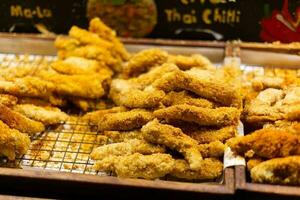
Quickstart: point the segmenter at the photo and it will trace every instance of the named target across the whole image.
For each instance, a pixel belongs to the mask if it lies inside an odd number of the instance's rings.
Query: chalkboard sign
[[[141,0],[51,0],[51,4],[48,0],[2,0],[0,17],[0,30],[14,32],[37,32],[37,25],[43,25],[48,31],[58,33],[66,33],[73,24],[86,28],[88,25],[88,20],[94,17],[99,17],[106,23],[117,31],[120,36],[127,37],[141,37],[162,38],[216,40],[224,40],[241,39],[245,41],[280,41],[285,42],[300,41],[300,0],[261,0],[259,1],[247,0]]]

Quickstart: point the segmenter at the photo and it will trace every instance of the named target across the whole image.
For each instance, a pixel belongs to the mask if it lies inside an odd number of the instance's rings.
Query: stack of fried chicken
[[[57,124],[65,121],[70,117],[59,109],[66,107],[71,102],[84,111],[91,109],[106,109],[107,103],[102,99],[107,96],[112,75],[119,70],[123,62],[127,60],[129,55],[112,30],[107,27],[98,19],[91,20],[90,32],[73,26],[68,37],[58,37],[55,43],[58,49],[58,60],[48,65],[42,62],[31,64],[3,67],[0,70],[0,122],[2,133],[0,136],[0,155],[6,157],[10,160],[14,160],[16,156],[21,156],[28,150],[30,143],[30,138],[33,134],[43,132],[47,126]]]
[[[242,97],[240,93],[240,71],[236,68],[225,66],[220,69],[216,69],[209,60],[201,55],[186,56],[178,55],[171,55],[160,49],[146,49],[134,55],[124,64],[122,72],[117,79],[112,79],[109,96],[117,106],[110,109],[94,111],[86,114],[82,118],[98,126],[99,134],[106,138],[107,144],[94,149],[90,157],[95,161],[95,170],[114,172],[117,176],[122,177],[154,179],[168,176],[188,180],[212,180],[221,176],[223,168],[222,158],[225,146],[223,143],[230,138],[235,137],[242,107]]]
[[[252,83],[247,96],[243,116],[243,120],[248,127],[255,127],[257,130],[248,135],[229,140],[228,144],[234,152],[246,157],[248,161],[247,166],[252,178],[253,182],[279,184],[300,185],[300,126],[299,122],[300,118],[300,95],[299,78],[296,70],[285,70],[281,69],[273,70],[267,69],[263,75],[255,76],[251,78]]]

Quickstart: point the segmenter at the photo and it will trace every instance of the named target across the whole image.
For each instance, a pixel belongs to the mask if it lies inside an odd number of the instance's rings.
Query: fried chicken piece
[[[128,82],[128,81],[120,79],[116,79],[112,81],[111,86],[110,93],[109,95],[116,105],[121,106],[125,106],[129,108],[153,108],[158,106],[160,102],[163,98],[165,94],[163,91],[154,89],[151,85],[143,90],[142,90],[135,88],[136,87]]]
[[[128,81],[132,84],[133,84],[140,89],[144,89],[151,84],[156,80],[162,76],[162,75],[167,73],[170,72],[179,70],[179,68],[175,65],[170,63],[166,63],[159,66],[154,67],[147,72],[142,74],[137,77],[129,79]]]
[[[113,44],[101,38],[96,34],[80,28],[76,26],[72,26],[70,30],[69,31],[69,36],[79,41],[81,44],[86,45],[90,44],[100,46],[104,48],[109,49],[113,47]]]
[[[96,110],[103,110],[107,108],[107,104],[105,100],[101,99],[97,100],[86,99],[82,98],[71,98],[70,100],[76,107],[82,109],[80,110],[87,112],[85,111]]]
[[[183,132],[191,137],[197,141],[201,144],[217,141],[224,142],[229,139],[235,137],[237,134],[237,127],[235,126],[227,126],[219,129],[212,128],[214,129],[201,128],[197,130],[190,130],[192,131],[187,130],[183,130]]]
[[[224,154],[225,149],[225,145],[221,142],[219,141],[215,141],[207,144],[200,144],[198,147],[199,150],[203,158],[219,158],[223,156]]]
[[[83,75],[71,75],[73,76],[53,73],[51,72],[43,71],[39,73],[40,77],[56,85],[55,90],[56,93],[61,95],[72,96],[76,96],[84,98],[100,98],[105,95],[105,91],[103,85],[104,83],[110,79],[110,76],[106,74],[106,75],[99,74]]]
[[[268,159],[278,157],[283,157],[291,155],[300,155],[300,136],[294,134],[280,129],[269,128],[265,128],[254,132],[252,134],[241,137],[234,138],[230,139],[227,143],[230,148],[234,152],[243,156],[246,154],[247,156],[247,152],[252,151],[254,152],[254,155],[258,156],[262,158],[266,158]],[[252,156],[253,154],[249,154]]]
[[[30,139],[28,135],[20,132],[17,130],[9,128],[7,125],[0,120],[0,131],[1,129],[0,138],[0,156],[4,156],[8,158],[10,160],[15,160],[15,156],[20,156],[26,153],[29,148],[30,144]]]
[[[116,173],[118,177],[127,178],[135,178],[154,179],[158,178],[163,177],[171,172],[173,168],[174,164],[174,159],[168,154],[163,154],[159,153],[150,155],[144,155],[137,153],[125,156],[111,156],[99,161],[95,162],[94,169],[97,170],[112,171]]]
[[[189,163],[191,169],[196,170],[201,167],[201,163],[202,157],[199,151],[197,141],[184,134],[180,129],[172,126],[159,123],[157,119],[156,119],[143,126],[141,130],[143,134],[146,141],[156,144],[164,145],[181,153]]]
[[[112,55],[111,54],[108,50],[99,46],[93,45],[87,45],[85,46],[81,46],[72,50],[62,50],[58,51],[58,54],[60,59],[64,59],[68,57],[83,57],[87,59],[94,59],[98,61],[102,65],[108,66],[112,68],[113,68],[113,70],[118,72],[122,70],[121,65],[119,60]]]
[[[34,97],[46,99],[49,99],[49,96],[52,96],[55,86],[54,84],[36,77],[32,77],[28,76],[30,77],[18,78],[17,78],[12,81],[6,81],[0,80],[0,92],[2,93],[6,93],[17,96]]]
[[[159,153],[164,153],[165,149],[161,146],[151,144],[143,140],[133,139],[124,142],[109,144],[95,148],[91,154],[91,158],[94,160],[99,160],[112,156],[121,156],[130,155],[134,153],[138,153],[146,155],[150,154]]]
[[[97,34],[102,38],[106,40],[111,42],[113,44],[114,50],[122,59],[123,61],[127,61],[129,59],[130,55],[124,46],[118,38],[117,39],[116,32],[111,29],[107,26],[98,18],[94,18],[90,21],[89,26],[89,31]]]
[[[285,83],[284,79],[280,77],[275,77],[262,76],[258,77],[255,77],[252,81],[252,85],[253,89],[257,91],[261,91],[268,88],[283,89],[285,87]]]
[[[176,65],[182,70],[188,70],[194,67],[206,69],[215,69],[215,68],[208,58],[200,54],[195,54],[190,56],[176,55],[169,55],[168,62],[174,63]]]
[[[124,65],[123,72],[123,76],[126,78],[138,76],[140,74],[147,71],[153,67],[160,65],[166,62],[168,58],[168,54],[167,52],[160,49],[159,49],[153,48],[155,49],[149,49],[141,51],[133,56],[132,57],[128,62],[128,63]]]
[[[109,68],[105,66],[100,66],[102,65],[98,62],[94,60],[90,60],[85,58],[77,57],[69,57],[64,60],[60,60],[56,61],[51,64],[51,68],[58,72],[59,73],[70,75],[87,74],[99,73],[100,74],[108,74],[108,76],[112,76],[113,75],[113,71],[109,69]]]
[[[201,167],[197,170],[193,170],[190,168],[188,163],[184,160],[175,160],[174,168],[173,169],[169,174],[177,178],[191,180],[210,180],[215,179],[221,176],[223,171],[223,163],[220,161],[216,159],[210,158],[208,158],[201,161]]]
[[[80,46],[80,42],[77,40],[76,39],[63,36],[58,36],[56,39],[54,44],[57,49],[60,50],[62,49],[68,51],[73,50],[79,47]]]
[[[164,119],[173,121],[176,120],[196,123],[203,126],[218,126],[237,125],[240,115],[239,110],[233,107],[222,107],[214,109],[207,108],[203,108],[184,104],[180,105],[177,105],[161,109],[154,112],[154,116],[160,119]]]
[[[300,185],[300,156],[288,156],[290,157],[280,158],[275,158],[261,163],[254,167],[251,171],[251,175],[252,181],[260,183],[280,184],[289,185]]]
[[[45,126],[40,122],[35,121],[30,119],[23,115],[17,112],[12,110],[9,108],[3,105],[0,105],[0,120],[1,120],[5,123],[11,128],[16,129],[23,133],[33,134],[41,132],[45,130]]]
[[[239,108],[241,107],[242,99],[240,94],[237,90],[233,89],[234,87],[229,84],[223,83],[220,80],[219,82],[215,80],[213,81],[202,78],[180,71],[174,71],[164,75],[153,83],[153,86],[166,92],[174,91],[179,90],[187,90],[193,92],[201,97],[211,100],[225,106],[234,106]]]
[[[196,106],[206,108],[213,108],[215,107],[214,103],[211,102],[205,99],[197,97],[190,93],[186,91],[176,92],[173,91],[169,93],[163,98],[162,103],[163,105],[168,106],[184,104]]]
[[[270,88],[259,93],[257,97],[248,105],[245,111],[246,113],[246,121],[250,123],[252,123],[264,121],[274,121],[278,120],[283,119],[283,115],[274,105],[280,100],[284,97],[284,92],[281,90]]]
[[[103,134],[104,136],[108,137],[109,141],[113,143],[117,143],[122,142],[133,139],[137,139],[142,140],[143,138],[143,136],[140,130],[136,130],[134,131],[104,131]]]
[[[2,68],[1,71],[0,77],[5,80],[7,81],[11,81],[15,79],[16,78],[22,78],[24,77],[33,75],[35,71],[36,71],[38,67],[36,65],[32,64],[28,65],[25,64],[21,66],[12,67]]]
[[[285,121],[277,121],[273,124],[266,124],[265,123],[264,128],[276,128],[285,130],[296,135],[299,135],[300,137],[300,122],[296,121],[287,121],[283,120]]]
[[[112,107],[114,108],[103,110],[99,110],[87,113],[82,117],[82,120],[87,121],[91,124],[95,125],[98,124],[100,118],[104,116],[106,114],[111,113],[115,113],[124,112],[128,110],[124,107]]]
[[[66,104],[67,103],[65,99],[62,99],[55,96],[51,97],[49,101],[44,99],[35,98],[27,97],[19,97],[18,99],[18,103],[21,104],[32,104],[38,106],[65,106]]]
[[[105,114],[98,120],[98,130],[101,131],[109,130],[114,131],[125,131],[132,130],[140,128],[148,122],[152,120],[154,118],[153,113],[142,109],[134,109],[126,112],[111,113]]]
[[[247,162],[247,170],[250,171],[256,166],[265,161],[259,158],[253,158],[251,159]]]
[[[59,108],[55,107],[44,107],[38,106],[31,104],[21,104],[13,107],[13,110],[33,120],[41,122],[46,125],[49,125],[58,124],[67,120],[68,119],[68,115],[60,110]]]
[[[18,98],[14,96],[6,94],[0,94],[0,105],[4,105],[10,107],[11,107],[17,104],[18,100]]]

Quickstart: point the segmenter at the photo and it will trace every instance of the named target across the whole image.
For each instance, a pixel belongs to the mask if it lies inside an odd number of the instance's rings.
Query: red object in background
[[[264,41],[269,42],[280,41],[285,43],[296,42],[300,42],[300,8],[299,6],[296,10],[295,19],[293,17],[290,13],[288,9],[288,0],[284,0],[284,4],[282,10],[283,11],[274,10],[271,16],[271,17],[266,18],[261,21],[262,30],[260,34],[260,38]]]

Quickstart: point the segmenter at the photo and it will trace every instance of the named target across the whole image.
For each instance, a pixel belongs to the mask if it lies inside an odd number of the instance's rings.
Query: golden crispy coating
[[[65,106],[67,102],[66,99],[60,98],[54,95],[55,96],[50,97],[48,100],[44,99],[37,98],[25,97],[19,97],[18,99],[18,103],[21,104],[32,104],[38,106],[53,106],[51,105],[60,106]]]
[[[98,130],[101,131],[109,130],[114,131],[122,131],[132,130],[140,128],[148,122],[152,120],[154,118],[153,113],[142,109],[134,109],[126,112],[112,113],[104,114],[98,121]]]
[[[45,130],[45,126],[40,122],[35,121],[30,119],[23,115],[19,113],[14,111],[7,107],[3,105],[0,105],[0,120],[1,120],[5,123],[11,128],[17,129],[18,130],[23,133],[25,133],[32,134],[41,132]]]
[[[171,175],[178,178],[182,179],[193,180],[208,180],[215,179],[221,176],[223,171],[223,163],[220,161],[216,159],[210,158],[208,158],[201,161],[201,167],[197,170],[191,170],[188,164],[185,160],[175,160],[174,168],[173,169],[170,174]]]
[[[252,85],[253,89],[257,91],[261,91],[265,89],[270,88],[283,89],[285,87],[284,83],[285,83],[284,79],[280,77],[274,77],[263,76],[259,77],[255,77],[252,81]]]
[[[36,121],[39,121],[46,125],[58,124],[58,123],[66,121],[68,119],[68,115],[60,110],[59,108],[55,107],[46,107],[38,106],[31,104],[20,104],[13,107],[13,110],[24,115],[29,118]]]
[[[143,126],[141,130],[142,130],[144,137],[144,139],[152,143],[164,145],[172,149],[174,149],[183,154],[185,158],[188,162],[191,168],[196,170],[200,168],[201,167],[201,163],[202,157],[199,151],[197,141],[184,134],[181,130],[181,129],[168,125],[160,124],[157,119],[156,119],[152,121]]]
[[[252,168],[251,173],[251,177],[254,182],[263,183],[291,185],[300,185],[300,156],[289,156],[291,157],[280,158],[276,158],[263,162]]]
[[[94,160],[99,160],[112,156],[119,156],[130,155],[134,153],[138,153],[148,155],[146,154],[163,153],[166,151],[163,147],[156,145],[151,144],[143,140],[133,139],[124,142],[109,144],[95,148],[91,154],[91,158]]]
[[[285,121],[277,121],[273,124],[266,124],[265,123],[264,128],[274,128],[283,129],[291,133],[298,135],[300,135],[300,122],[296,121],[289,121],[283,120]]]
[[[103,48],[99,46],[91,45],[87,45],[85,46],[81,46],[72,50],[59,50],[58,53],[60,59],[64,59],[68,57],[83,57],[87,59],[94,59],[98,61],[102,65],[108,66],[113,68],[113,70],[117,71],[121,71],[120,60],[117,59],[119,58],[114,58],[108,50]]]
[[[140,89],[144,89],[151,84],[156,80],[162,76],[164,74],[174,71],[179,70],[179,68],[175,65],[170,63],[166,63],[159,66],[153,67],[149,72],[145,73],[142,74],[137,77],[129,79],[129,82],[133,84],[139,88]]]
[[[69,32],[69,36],[70,36],[75,39],[79,41],[81,44],[85,45],[89,44],[101,46],[101,47],[106,48],[108,49],[113,47],[113,45],[109,42],[101,38],[96,34],[80,28],[76,26],[72,26]]]
[[[0,105],[4,105],[10,107],[11,107],[17,104],[18,100],[18,98],[14,96],[6,94],[0,94]]]
[[[0,92],[5,93],[6,93],[18,96],[32,97],[36,97],[40,98],[49,99],[49,96],[52,96],[55,87],[53,83],[43,80],[37,77],[32,77],[28,76],[28,77],[21,78],[17,78],[12,81],[4,81],[0,80]]]
[[[24,65],[13,67],[2,68],[1,71],[0,78],[5,80],[8,81],[12,81],[16,78],[22,78],[24,77],[33,75],[35,71],[36,71],[38,67],[37,66],[33,64],[29,65],[24,64]]]
[[[102,38],[106,40],[111,42],[113,44],[114,50],[121,57],[123,61],[127,61],[129,59],[130,55],[125,48],[123,44],[117,37],[115,31],[114,31],[107,26],[98,18],[95,18],[91,20],[89,24],[89,31],[97,34]]]
[[[30,139],[28,135],[20,132],[17,130],[9,128],[9,127],[0,120],[0,128],[1,132],[0,137],[0,156],[5,156],[10,160],[14,160],[17,154],[18,155],[20,156],[26,153],[29,148],[30,144]]]
[[[58,36],[55,41],[55,47],[60,50],[61,49],[66,50],[68,51],[73,50],[78,47],[80,46],[80,42],[77,40],[76,39],[63,36]]]
[[[94,166],[95,170],[112,171],[116,173],[118,177],[127,178],[135,178],[154,179],[162,177],[171,172],[173,168],[174,164],[174,159],[168,154],[163,154],[159,153],[150,155],[144,155],[137,153],[125,156],[111,156],[104,159],[96,162]]]
[[[200,144],[198,147],[199,150],[203,158],[211,158],[211,157],[215,158],[219,158],[223,156],[224,154],[225,146],[222,142],[218,141],[216,141],[206,144]]]
[[[256,166],[263,162],[265,160],[263,160],[259,158],[253,158],[247,161],[247,170],[250,171]]]
[[[63,75],[45,71],[41,71],[40,73],[39,71],[39,76],[45,80],[55,84],[55,91],[57,94],[71,96],[76,96],[86,98],[99,98],[106,94],[102,84],[106,81],[110,79],[110,76],[106,74],[106,75],[99,74],[81,75]]]
[[[111,86],[110,93],[109,95],[116,105],[121,106],[125,106],[129,108],[150,108],[157,107],[164,96],[165,94],[163,91],[154,89],[151,85],[143,90],[142,90],[135,88],[136,87],[128,82],[128,81],[120,79],[116,79],[112,81]]]
[[[60,60],[56,61],[51,64],[51,68],[60,73],[65,74],[71,75],[82,74],[88,74],[97,73],[104,74],[108,74],[108,76],[112,76],[113,75],[113,71],[109,69],[109,68],[105,66],[101,66],[101,63],[97,62],[97,61],[79,57],[69,57],[64,60]]]
[[[124,67],[123,70],[123,74],[125,78],[137,76],[142,73],[147,71],[151,68],[162,64],[166,62],[168,57],[168,53],[162,50],[158,49],[149,49],[141,51],[133,56]]]
[[[246,120],[251,123],[269,121],[274,121],[286,119],[289,120],[298,120],[300,115],[300,87],[291,87],[285,90],[271,89],[267,89],[259,93],[259,95],[253,100],[250,103],[246,108],[245,112],[246,114]]]
[[[219,129],[214,129],[216,128],[210,129],[204,128],[200,128],[197,130],[190,130],[192,131],[187,130],[183,130],[183,132],[199,142],[201,144],[207,143],[215,141],[219,141],[224,142],[229,139],[236,136],[237,134],[237,130],[236,126],[227,126]]]
[[[102,116],[103,118],[103,115],[110,113],[115,113],[124,112],[128,110],[124,107],[112,107],[114,108],[103,110],[99,110],[90,112],[85,114],[82,118],[82,120],[87,121],[91,124],[95,125],[98,124],[99,121]]]
[[[190,56],[176,55],[170,55],[168,59],[168,62],[174,63],[176,65],[182,70],[186,70],[190,69],[194,67],[206,69],[215,69],[215,68],[208,58],[207,58],[200,54],[195,54]]]
[[[180,105],[177,105],[161,109],[154,112],[155,117],[160,119],[164,119],[173,121],[174,120],[178,120],[188,122],[193,122],[205,126],[219,126],[234,125],[238,123],[239,118],[240,114],[239,110],[233,107],[222,107],[214,109],[207,108],[203,108],[184,104]]]
[[[101,99],[94,100],[81,98],[70,98],[70,100],[76,107],[82,109],[80,110],[87,112],[85,111],[98,110],[103,110],[107,108],[107,104],[105,100]]]
[[[176,92],[173,91],[169,93],[163,98],[162,103],[163,105],[168,106],[183,104],[192,105],[200,107],[209,108],[213,108],[215,104],[205,99],[194,96],[193,94],[186,91]]]
[[[107,137],[108,137],[109,141],[113,143],[117,143],[122,142],[133,139],[137,139],[142,140],[143,138],[143,136],[140,130],[137,130],[133,131],[104,131],[103,134],[104,135]]]
[[[268,158],[283,157],[291,155],[300,155],[300,136],[294,134],[283,130],[271,128],[266,128],[253,132],[252,134],[241,137],[234,138],[230,139],[227,143],[232,151],[243,156],[246,154],[247,157],[247,152],[252,151],[254,152],[254,155],[264,158]],[[253,154],[253,153],[249,155],[253,156]]]
[[[230,106],[241,107],[242,99],[240,94],[237,90],[233,89],[234,87],[229,84],[223,83],[219,81],[214,80],[210,80],[193,75],[180,71],[174,71],[164,75],[153,83],[153,86],[166,92],[177,90],[187,90],[193,92],[198,95],[205,98],[216,102],[226,106]]]

